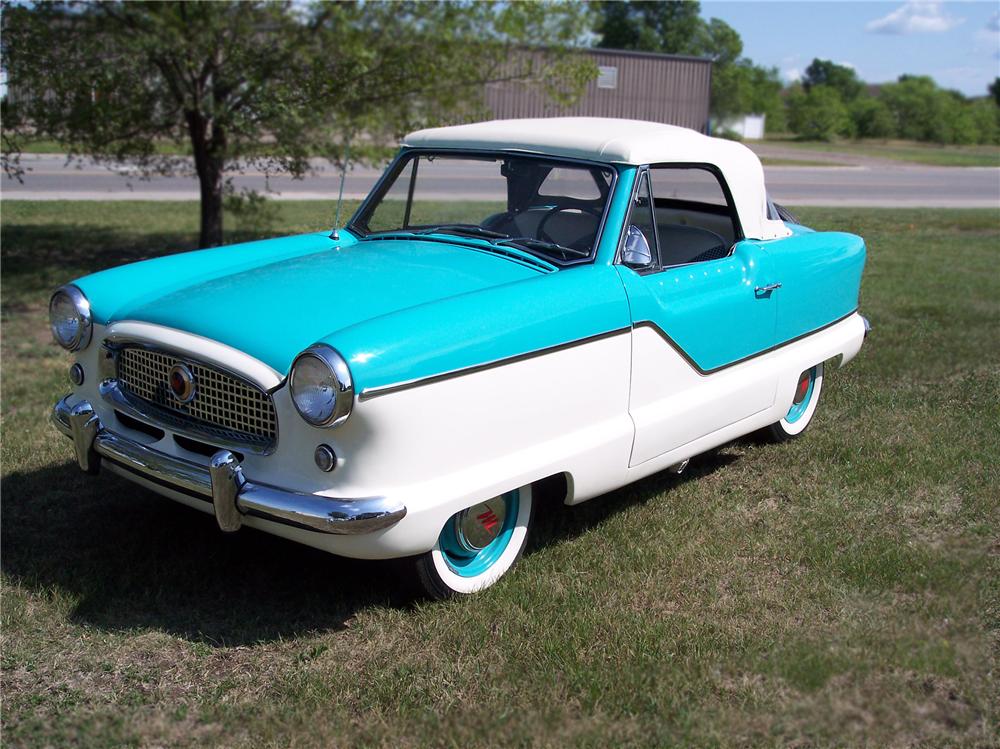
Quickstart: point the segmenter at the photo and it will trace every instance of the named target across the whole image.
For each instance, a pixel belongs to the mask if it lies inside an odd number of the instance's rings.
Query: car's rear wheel
[[[801,373],[797,382],[793,401],[785,417],[765,429],[765,436],[776,442],[782,442],[797,437],[806,430],[814,415],[819,401],[823,380],[823,364],[821,363]]]
[[[492,498],[457,513],[447,521],[434,548],[416,559],[416,574],[422,590],[432,597],[440,599],[477,592],[493,584],[511,568],[524,550],[533,515],[532,487],[526,486]]]

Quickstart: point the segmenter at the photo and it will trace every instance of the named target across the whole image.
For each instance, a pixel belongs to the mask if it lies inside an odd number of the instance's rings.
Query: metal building
[[[708,127],[711,74],[711,60],[706,58],[606,49],[580,50],[592,59],[599,69],[599,77],[588,83],[584,94],[576,103],[568,107],[557,104],[532,85],[518,80],[489,84],[486,91],[486,103],[497,119],[557,116],[595,116],[645,120],[683,126],[706,133]]]

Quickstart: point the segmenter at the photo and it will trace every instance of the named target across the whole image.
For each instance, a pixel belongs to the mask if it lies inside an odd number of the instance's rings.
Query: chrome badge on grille
[[[189,368],[180,362],[172,366],[169,372],[168,378],[168,382],[171,392],[178,401],[182,403],[188,403],[195,397],[196,391],[195,377]]]

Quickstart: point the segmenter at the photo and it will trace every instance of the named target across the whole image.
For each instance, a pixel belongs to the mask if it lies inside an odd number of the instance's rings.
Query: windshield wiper
[[[531,237],[515,237],[498,240],[495,244],[500,245],[510,244],[515,246],[520,245],[532,249],[562,253],[565,260],[565,254],[574,255],[580,257],[590,257],[590,251],[586,251]]]
[[[449,232],[493,239],[506,239],[510,235],[486,229],[479,226],[468,224],[446,224],[413,231],[412,233],[422,235],[443,232]]]

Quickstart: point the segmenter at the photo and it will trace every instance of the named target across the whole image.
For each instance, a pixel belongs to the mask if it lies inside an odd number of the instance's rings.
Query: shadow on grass
[[[67,601],[70,621],[115,632],[150,628],[214,646],[246,645],[341,629],[358,611],[371,607],[409,608],[413,594],[400,583],[399,561],[374,562],[345,559],[251,530],[222,535],[212,515],[195,512],[107,472],[94,481],[68,462],[29,473],[15,473],[3,478],[2,567],[10,582],[28,588],[37,595]],[[714,453],[701,458],[681,477],[663,472],[577,507],[563,507],[557,502],[546,503],[534,531],[533,550],[575,537],[635,503],[643,503],[680,483],[712,472],[738,458],[729,454]]]
[[[89,224],[65,224],[41,225],[8,223],[2,229],[3,284],[19,296],[43,294],[46,300],[53,287],[80,276],[125,264],[197,249],[198,235],[196,230],[148,231],[139,226],[134,230],[102,227]],[[226,231],[225,244],[232,244],[266,238],[281,233],[276,231],[260,232],[232,229]]]

